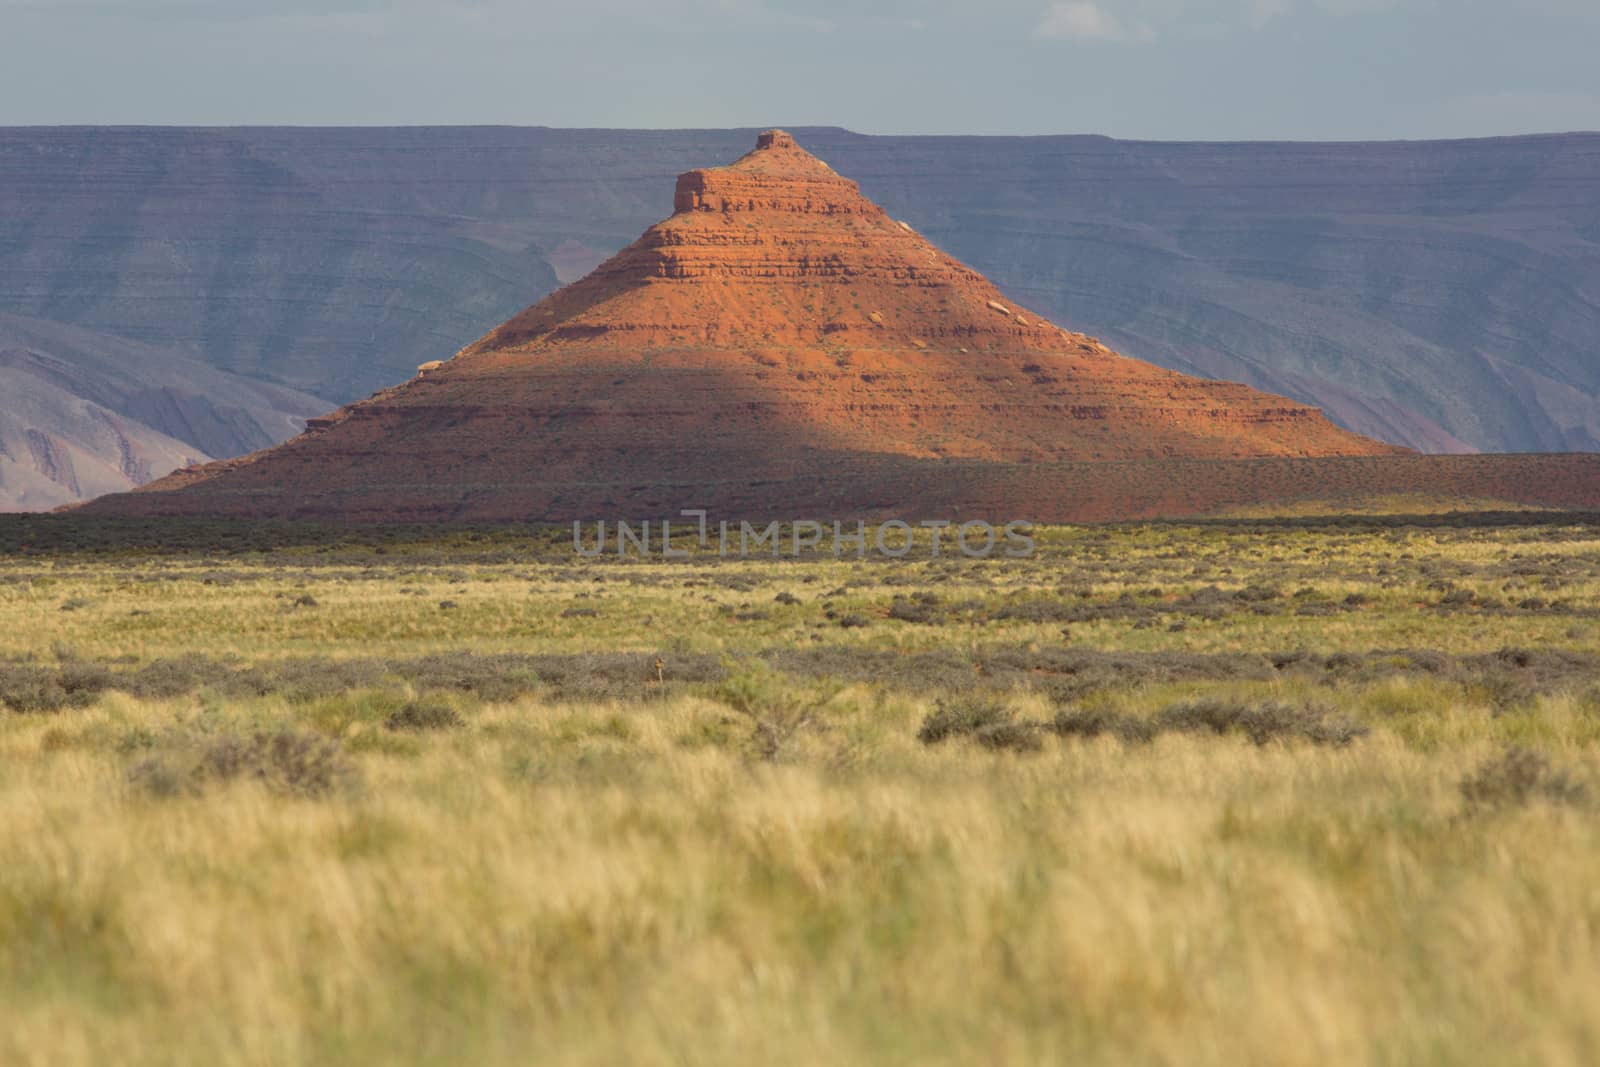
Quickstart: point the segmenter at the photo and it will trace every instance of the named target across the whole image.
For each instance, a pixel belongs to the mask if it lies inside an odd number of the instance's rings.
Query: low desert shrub
[[[937,744],[954,737],[972,736],[984,730],[1002,726],[1012,722],[1012,711],[996,701],[975,694],[937,702],[935,710],[925,718],[918,731],[917,739],[925,744]]]
[[[0,707],[19,713],[46,713],[90,705],[110,684],[112,679],[109,670],[91,662],[69,661],[57,669],[30,663],[0,663]]]
[[[410,702],[389,716],[385,721],[385,727],[392,731],[407,731],[416,732],[446,730],[464,726],[464,720],[450,705],[439,700],[422,699]]]
[[[319,657],[304,659],[290,659],[243,674],[233,684],[235,688],[262,693],[276,693],[293,702],[308,702],[337,696],[356,690],[379,687],[386,673],[386,665],[379,661],[367,659],[333,660]]]
[[[284,730],[243,735],[231,733],[204,734],[182,733],[167,736],[154,745],[154,753],[135,762],[128,772],[128,783],[137,790],[156,796],[195,795],[209,785],[244,779],[255,780],[277,793],[317,798],[356,784],[357,770],[344,757],[337,743],[314,734]]]
[[[1065,708],[1058,711],[1045,728],[1059,737],[1093,738],[1105,735],[1113,736],[1127,743],[1147,742],[1155,736],[1156,731],[1150,720],[1100,709],[1086,710]]]
[[[736,712],[750,724],[745,748],[752,758],[768,762],[778,760],[798,736],[804,732],[823,729],[823,708],[839,691],[837,686],[831,685],[816,689],[798,689],[763,663],[755,662],[730,671],[714,692],[716,699]]]
[[[1277,739],[1298,738],[1315,744],[1342,747],[1369,732],[1367,728],[1351,720],[1311,706],[1296,706],[1274,701],[1250,703],[1217,699],[1183,702],[1165,708],[1155,716],[1155,729],[1223,735],[1238,733],[1260,746]]]
[[[504,703],[540,691],[544,684],[531,656],[493,655],[470,652],[450,652],[390,664],[391,670],[423,691],[442,691],[472,694],[485,702]]]
[[[1535,799],[1558,804],[1578,803],[1586,798],[1587,790],[1565,771],[1553,767],[1547,757],[1530,749],[1514,746],[1485,762],[1461,781],[1459,788],[1469,814],[1525,805]]]
[[[147,699],[170,699],[206,687],[216,687],[231,691],[239,687],[244,670],[236,665],[201,655],[189,655],[175,658],[156,660],[130,673],[119,676],[116,687],[136,697]]]
[[[891,603],[888,612],[889,618],[910,623],[929,625],[936,625],[942,621],[941,600],[937,595],[925,592],[915,594],[909,597],[897,595]]]
[[[1042,748],[1038,725],[1031,722],[1008,719],[981,727],[971,734],[972,740],[982,747],[997,751],[1006,750],[1022,752],[1034,752]]]
[[[1082,607],[1047,598],[1031,598],[1001,605],[990,611],[989,618],[993,622],[1015,621],[1031,623],[1053,623],[1089,621],[1102,616],[1121,617],[1120,606],[1102,611],[1092,607]]]

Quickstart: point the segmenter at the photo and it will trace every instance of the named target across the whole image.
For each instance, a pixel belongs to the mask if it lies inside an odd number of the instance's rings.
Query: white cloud
[[[1292,6],[1292,0],[1252,0],[1249,9],[1249,15],[1254,25],[1261,25],[1275,18],[1288,13]]]
[[[1095,3],[1073,0],[1054,4],[1045,10],[1035,29],[1035,35],[1044,38],[1080,41],[1124,41],[1149,38],[1149,31],[1142,27],[1131,31],[1116,18]]]
[[[1074,41],[1152,41],[1159,36],[1184,35],[1214,37],[1233,29],[1251,28],[1260,29],[1277,20],[1306,12],[1338,17],[1405,9],[1428,10],[1451,0],[1059,0],[1044,9],[1035,26],[1035,37]],[[1528,3],[1567,5],[1578,0],[1523,0]],[[1466,3],[1477,3],[1481,0],[1459,0]]]
[[[252,3],[245,0],[0,0],[0,10],[6,9],[90,19],[106,17],[158,21],[223,21],[318,17],[339,18],[351,15],[382,16],[394,10],[394,0],[274,0],[268,3]]]
[[[1315,6],[1328,13],[1336,15],[1354,15],[1385,10],[1402,6],[1402,0],[1316,0]],[[1410,6],[1418,8],[1427,8],[1429,4],[1415,3]]]

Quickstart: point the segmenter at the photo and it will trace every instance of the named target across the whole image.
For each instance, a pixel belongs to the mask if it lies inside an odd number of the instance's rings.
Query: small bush
[[[12,711],[22,713],[50,712],[59,710],[66,705],[66,696],[57,682],[56,671],[33,665],[6,665],[0,668],[0,703]]]
[[[236,681],[242,673],[239,669],[223,662],[199,655],[190,655],[178,658],[157,660],[130,674],[119,678],[117,687],[131,695],[146,699],[170,699],[206,686],[219,685],[230,688],[227,684]]]
[[[1077,608],[1057,600],[1035,598],[1003,605],[990,614],[991,621],[1014,621],[1036,623],[1052,623],[1085,621],[1083,612]]]
[[[116,677],[106,665],[89,661],[68,660],[61,664],[57,673],[57,683],[68,697],[70,702],[87,702],[114,685]]]
[[[96,664],[68,661],[57,670],[34,664],[0,664],[0,706],[19,713],[47,713],[90,705],[112,682],[110,671]]]
[[[1524,805],[1536,799],[1554,803],[1576,804],[1586,798],[1587,790],[1564,771],[1553,768],[1545,755],[1513,745],[1498,756],[1490,759],[1461,781],[1459,788],[1469,812],[1480,812]]]
[[[505,703],[536,692],[544,687],[531,657],[511,655],[488,655],[464,651],[438,654],[393,664],[392,670],[421,690],[469,693],[486,702]],[[639,677],[643,677],[642,665]]]
[[[770,762],[779,759],[791,742],[803,732],[825,728],[822,718],[823,707],[839,692],[836,686],[825,686],[819,691],[799,691],[790,686],[782,676],[758,661],[729,674],[716,690],[717,699],[746,718],[751,725],[746,745],[748,754],[757,759]]]
[[[249,736],[230,734],[173,736],[158,745],[156,753],[135,763],[128,772],[129,785],[154,796],[198,795],[206,785],[246,778],[256,780],[275,792],[306,797],[323,796],[357,781],[355,768],[344,759],[337,743],[311,734],[283,730],[275,733],[259,733]]]
[[[432,731],[452,729],[464,725],[464,721],[458,713],[446,703],[436,700],[420,700],[411,702],[389,716],[385,722],[385,727],[392,731]]]
[[[996,751],[1007,750],[1023,752],[1033,752],[1042,749],[1038,726],[1033,723],[1011,720],[988,724],[973,732],[972,739],[982,747]]]
[[[1334,673],[1356,671],[1364,666],[1365,659],[1360,653],[1350,652],[1334,652],[1323,659],[1323,666],[1326,671]]]
[[[918,731],[917,739],[925,744],[937,744],[954,737],[975,735],[982,730],[1008,723],[1013,719],[1010,710],[995,701],[975,696],[969,696],[947,701],[939,701],[934,712],[927,716]]]
[[[368,660],[332,660],[321,658],[285,660],[260,669],[242,673],[224,684],[232,691],[260,694],[279,693],[292,702],[303,703],[341,696],[358,690],[375,688],[382,682],[385,672],[382,664]]]
[[[936,625],[942,621],[939,598],[933,594],[920,593],[912,597],[896,596],[891,603],[888,614],[891,619],[917,624]]]
[[[1156,732],[1150,720],[1103,710],[1087,710],[1063,709],[1044,727],[1059,737],[1071,737],[1092,738],[1104,735],[1114,736],[1127,743],[1140,743],[1152,740]]]
[[[1273,701],[1251,704],[1214,699],[1188,702],[1167,707],[1156,716],[1155,725],[1157,729],[1190,732],[1208,732],[1218,735],[1241,733],[1257,745],[1264,745],[1275,739],[1300,738],[1315,744],[1342,747],[1369,732],[1367,728],[1343,717],[1330,717],[1322,710],[1310,707],[1298,707]]]
[[[128,780],[131,787],[152,796],[166,798],[199,792],[202,784],[200,777],[194,773],[194,768],[186,762],[170,758],[152,756],[135,763],[128,772]]]

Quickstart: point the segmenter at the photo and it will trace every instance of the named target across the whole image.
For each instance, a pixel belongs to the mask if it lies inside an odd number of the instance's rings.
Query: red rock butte
[[[1190,377],[1122,356],[1023,307],[887,213],[780,130],[761,134],[754,150],[729,166],[691,171],[677,178],[673,214],[582,279],[550,295],[443,362],[424,364],[417,377],[310,423],[303,436],[250,456],[180,471],[138,491],[87,505],[89,513],[345,519],[358,521],[652,518],[695,506],[733,517],[1013,516],[1043,521],[1188,513],[1371,485],[1388,494],[1420,489],[1508,499],[1528,498],[1530,473],[1508,468],[1477,474],[1339,429],[1314,408],[1237,384]],[[1579,457],[1566,461],[1599,498],[1600,478]],[[1533,482],[1572,480],[1574,470],[1539,469]]]

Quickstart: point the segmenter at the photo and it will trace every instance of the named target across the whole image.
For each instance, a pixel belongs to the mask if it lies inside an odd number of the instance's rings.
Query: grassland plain
[[[168,525],[42,517],[0,519],[0,1063],[1078,1063],[1600,1063],[1600,527],[1557,515],[1049,528],[1031,560],[579,560],[567,531]]]

